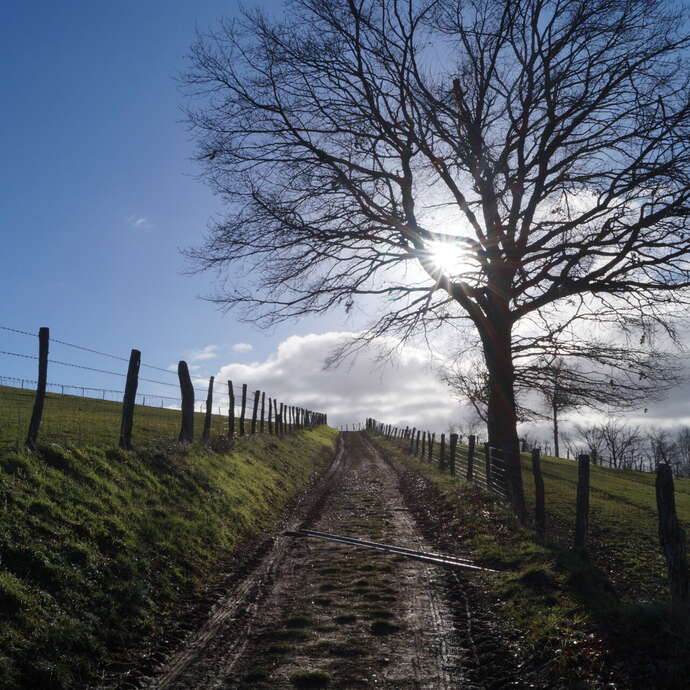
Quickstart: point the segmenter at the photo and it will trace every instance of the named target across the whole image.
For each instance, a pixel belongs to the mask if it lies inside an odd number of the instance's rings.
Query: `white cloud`
[[[253,345],[246,343],[235,343],[231,348],[234,352],[243,353],[249,352],[253,350]]]
[[[127,217],[127,222],[132,228],[139,229],[149,229],[153,227],[153,224],[145,217],[137,215],[131,215]]]
[[[458,409],[444,385],[438,381],[431,368],[427,350],[407,346],[400,347],[390,361],[379,362],[375,347],[366,350],[336,368],[324,369],[325,360],[336,347],[355,334],[345,332],[329,332],[302,336],[290,336],[279,344],[276,351],[263,361],[247,364],[233,363],[221,367],[216,376],[217,381],[233,380],[236,391],[245,382],[251,390],[260,389],[280,401],[327,413],[331,425],[351,424],[371,417],[400,426],[408,424],[438,431],[445,430],[452,418],[457,419]],[[390,345],[391,341],[380,341],[380,345]]]
[[[199,350],[193,352],[189,355],[189,359],[194,362],[199,361],[203,361],[212,359],[217,358],[219,349],[217,345],[208,345],[203,348]]]

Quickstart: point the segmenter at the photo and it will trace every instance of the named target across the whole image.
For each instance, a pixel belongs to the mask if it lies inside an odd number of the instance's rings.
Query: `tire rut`
[[[454,619],[447,598],[444,570],[399,556],[317,540],[277,536],[269,552],[246,579],[220,597],[210,616],[139,686],[152,689],[219,688],[251,690],[300,687],[359,688],[373,687],[391,690],[445,690],[474,687],[463,670],[472,660],[455,639]],[[397,474],[362,434],[344,433],[338,455],[301,515],[284,526],[288,529],[306,528],[426,550],[430,549],[403,499]]]

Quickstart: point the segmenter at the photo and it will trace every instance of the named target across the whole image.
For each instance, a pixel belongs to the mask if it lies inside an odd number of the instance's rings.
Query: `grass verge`
[[[332,456],[336,432],[324,426],[280,439],[262,435],[241,439],[226,449],[153,445],[129,452],[112,449],[51,444],[42,446],[37,453],[0,452],[0,686],[9,690],[32,687],[48,689],[83,687],[113,649],[131,646],[153,631],[159,617],[170,613],[181,598],[201,589],[214,577],[214,566],[248,536],[261,533],[275,524],[283,507]]]
[[[478,563],[501,572],[476,576],[476,581],[495,607],[496,614],[517,632],[524,663],[537,670],[540,678],[549,679],[550,687],[600,687],[661,688],[685,688],[690,667],[690,629],[687,612],[672,611],[666,600],[624,599],[610,578],[615,559],[608,568],[597,566],[606,553],[602,546],[596,561],[587,555],[579,556],[563,546],[557,522],[551,530],[560,538],[544,545],[536,544],[532,530],[521,527],[510,511],[476,487],[439,471],[436,466],[421,461],[376,435],[372,439],[382,452],[425,480],[422,501],[426,501],[428,522],[438,548],[448,553],[471,554]],[[603,468],[593,468],[593,515],[600,520],[594,532],[594,544],[604,544],[611,540],[626,541],[620,532],[626,527],[631,546],[620,544],[622,552],[644,540],[649,544],[650,502],[654,476],[625,478]],[[551,496],[550,513],[566,523],[574,501],[574,485],[555,479],[555,470],[565,474],[566,481],[575,470],[561,461],[546,460],[547,502]],[[657,579],[662,578],[656,557],[647,560],[646,551],[640,550],[637,556],[639,565],[633,574],[636,589],[657,591],[657,581],[645,584],[644,573],[655,572]],[[606,489],[619,493],[610,503],[596,502]],[[625,503],[645,509],[627,514],[620,510]],[[529,498],[530,477],[524,476]]]

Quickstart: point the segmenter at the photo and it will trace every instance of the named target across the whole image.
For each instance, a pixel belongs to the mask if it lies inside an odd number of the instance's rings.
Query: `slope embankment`
[[[283,510],[333,458],[336,433],[332,428],[320,427],[281,438],[259,435],[242,439],[227,447],[153,445],[131,452],[111,449],[49,445],[34,453],[0,452],[0,688],[80,688],[95,680],[96,671],[129,659],[120,654],[154,635],[184,602],[200,596],[221,577],[229,556],[278,523]]]

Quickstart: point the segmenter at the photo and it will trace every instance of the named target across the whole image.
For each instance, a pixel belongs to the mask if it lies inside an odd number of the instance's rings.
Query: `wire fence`
[[[587,554],[587,561],[607,577],[617,595],[626,600],[660,600],[667,597],[670,588],[673,599],[679,596],[689,605],[690,583],[685,534],[690,528],[690,479],[673,478],[669,465],[659,464],[655,476],[645,472],[619,469],[592,465],[587,454],[580,455],[576,461],[541,456],[538,447],[530,451],[521,453],[521,470],[527,513],[525,523],[534,528],[537,541],[555,545],[578,554]],[[442,444],[435,434],[408,428],[398,428],[367,419],[366,427],[402,450],[463,480],[468,480],[508,504],[505,469],[498,451],[469,437],[465,445],[458,443],[463,439],[455,434],[455,463],[451,462],[451,448],[445,433]]]
[[[442,471],[446,471],[452,476],[457,476],[473,483],[488,492],[503,500],[507,500],[507,492],[505,482],[505,469],[501,452],[486,443],[482,443],[474,436],[468,436],[468,445],[463,445],[461,436],[452,432],[438,434],[412,427],[398,428],[369,418],[365,424],[366,428],[381,434],[400,448],[424,461],[434,464]]]
[[[52,338],[49,345],[57,343],[89,355],[126,363],[123,371],[117,371],[118,367],[91,366],[92,362],[72,361],[45,356],[48,376],[67,368],[94,375],[111,377],[121,385],[112,386],[82,385],[77,382],[45,381],[45,396],[38,440],[42,443],[54,443],[114,447],[121,441],[123,406],[130,359],[84,346]],[[198,377],[193,377],[193,440],[226,437],[252,433],[286,433],[303,427],[327,422],[326,416],[296,405],[289,405],[261,391],[250,390],[246,384],[239,386],[230,381],[207,383]],[[134,443],[163,439],[169,441],[179,438],[183,400],[180,381],[151,378],[147,371],[157,371],[178,379],[178,372],[151,364],[141,363],[142,376],[137,376],[137,384],[145,384],[144,390],[138,389],[134,397],[131,437]],[[28,362],[39,371],[39,378],[0,375],[0,449],[21,449],[27,444],[27,435],[40,385],[40,355],[9,349],[0,350],[0,357]],[[35,341],[37,334],[0,325],[0,330],[19,336],[30,337]],[[214,393],[208,406],[210,385]]]

